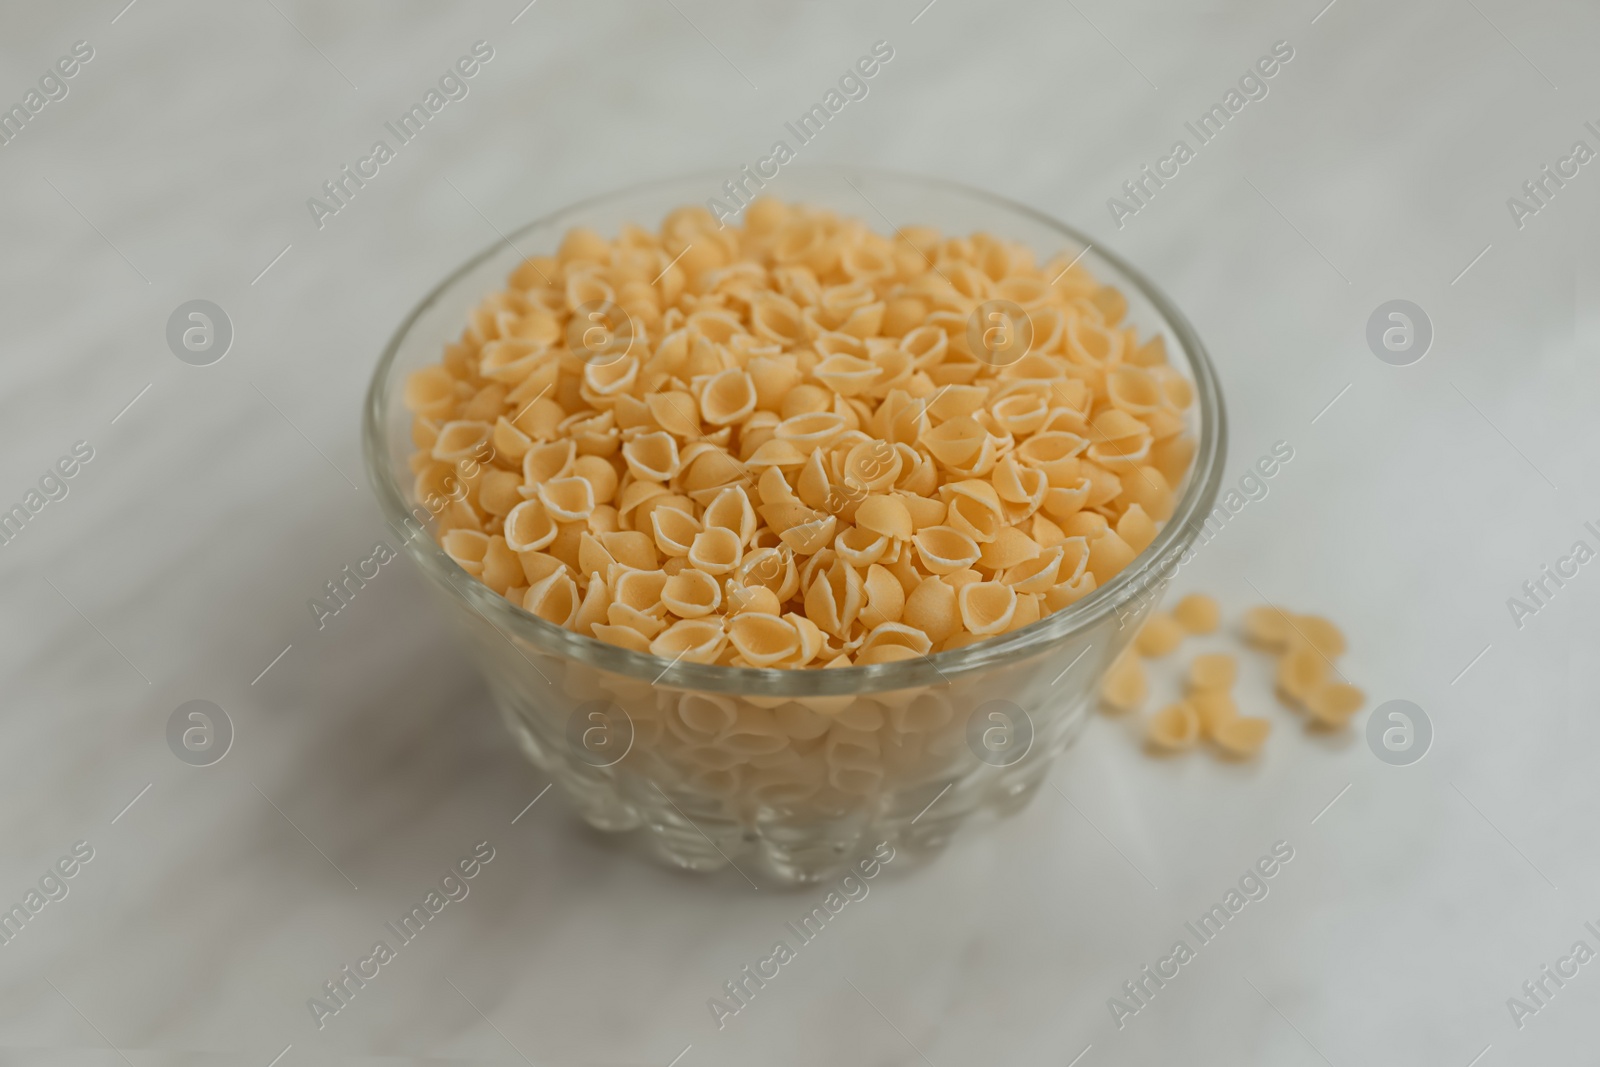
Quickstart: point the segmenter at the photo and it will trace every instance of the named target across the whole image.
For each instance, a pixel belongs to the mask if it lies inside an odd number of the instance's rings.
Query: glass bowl
[[[520,609],[469,575],[440,549],[429,528],[430,511],[413,498],[411,418],[400,399],[407,374],[439,360],[480,300],[498,289],[524,256],[551,253],[568,227],[584,226],[612,236],[626,222],[653,227],[673,208],[723,196],[721,175],[707,173],[647,183],[582,202],[518,229],[450,274],[406,317],[378,361],[364,408],[364,450],[367,469],[386,519],[465,635],[497,707],[526,755],[561,787],[586,822],[603,831],[626,833],[666,863],[703,872],[730,866],[751,883],[806,883],[832,877],[856,857],[883,845],[923,859],[945,845],[956,826],[980,811],[1003,814],[1020,809],[1042,785],[1054,759],[1083,731],[1101,679],[1165,589],[1213,505],[1223,470],[1227,427],[1215,372],[1194,330],[1173,304],[1138,272],[1066,225],[1004,198],[944,181],[858,168],[786,167],[773,194],[855,216],[882,233],[917,222],[955,235],[983,230],[1031,246],[1041,258],[1077,255],[1098,281],[1120,288],[1142,336],[1163,335],[1170,362],[1193,380],[1195,401],[1187,413],[1199,446],[1172,515],[1149,546],[1115,578],[1085,598],[1027,627],[959,649],[900,662],[835,669],[754,669],[671,662],[570,632]]]

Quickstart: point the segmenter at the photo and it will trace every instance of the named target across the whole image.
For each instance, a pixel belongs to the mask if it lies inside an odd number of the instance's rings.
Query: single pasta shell
[[[664,571],[624,571],[616,575],[612,583],[615,606],[624,606],[640,612],[651,612],[658,609],[662,592],[669,577]]]
[[[855,522],[857,526],[897,541],[908,541],[913,535],[913,523],[911,514],[902,499],[896,496],[874,493],[867,496],[856,509]]]
[[[596,623],[590,628],[593,636],[608,643],[636,652],[645,653],[649,651],[649,638],[631,627],[614,625],[603,623]]]
[[[1329,682],[1311,691],[1305,701],[1306,708],[1315,722],[1323,726],[1335,728],[1344,726],[1365,701],[1364,692],[1355,686],[1340,682]]]
[[[981,561],[984,566],[997,571],[1010,569],[1040,557],[1044,550],[1021,530],[1015,527],[1002,527],[992,541],[981,546]]]
[[[979,581],[963,585],[958,592],[958,604],[963,624],[968,632],[982,636],[1002,633],[1009,627],[1017,607],[1017,595],[1014,588],[997,581]]]
[[[1251,717],[1238,717],[1220,724],[1212,735],[1212,739],[1225,754],[1237,758],[1248,758],[1259,752],[1271,730],[1271,722],[1263,718]]]
[[[544,505],[539,499],[531,499],[518,504],[504,519],[503,534],[510,548],[517,553],[538,551],[548,547],[555,539],[560,530],[546,510]]]
[[[721,605],[722,598],[721,587],[714,577],[689,567],[668,578],[661,591],[661,603],[672,613],[681,618],[700,618],[710,614]]]
[[[1135,647],[1140,655],[1150,658],[1163,657],[1176,649],[1183,639],[1184,632],[1171,616],[1163,612],[1155,612],[1141,629],[1135,640]]]
[[[1114,408],[1131,415],[1142,417],[1154,411],[1161,406],[1165,399],[1165,395],[1156,376],[1142,367],[1127,363],[1123,363],[1109,371],[1106,376],[1107,397]]]
[[[895,622],[887,622],[876,625],[869,633],[861,646],[862,652],[889,646],[910,650],[914,656],[926,655],[932,649],[932,641],[924,632],[914,627]]]
[[[683,619],[667,628],[650,643],[650,653],[662,658],[702,664],[714,663],[728,640],[720,621],[707,619]]]
[[[677,443],[671,434],[661,431],[638,436],[622,445],[622,455],[629,469],[637,479],[655,482],[666,482],[679,472],[680,460]]]
[[[682,391],[665,391],[649,394],[643,399],[651,416],[662,429],[679,437],[690,438],[698,436],[700,432],[700,420],[697,403],[692,394]]]
[[[1115,531],[1106,528],[1100,535],[1089,540],[1088,568],[1100,585],[1104,585],[1125,568],[1139,553]]]
[[[940,577],[930,577],[922,580],[908,596],[902,616],[903,621],[926,633],[934,643],[942,643],[961,629],[957,591]]]
[[[933,575],[947,575],[969,567],[980,559],[980,551],[977,543],[966,534],[950,526],[934,526],[923,529],[912,537],[912,543],[925,569]]]
[[[1189,704],[1194,707],[1200,718],[1202,729],[1207,736],[1214,738],[1217,730],[1224,724],[1239,717],[1236,703],[1231,695],[1225,691],[1216,689],[1193,691],[1187,698]]]
[[[595,508],[596,503],[593,485],[586,479],[576,476],[556,479],[540,484],[537,490],[538,498],[551,518],[562,523],[586,520]]]
[[[1191,662],[1188,677],[1188,683],[1191,688],[1197,690],[1228,690],[1234,685],[1237,674],[1237,661],[1233,656],[1221,653],[1196,656]]]
[[[1189,633],[1195,635],[1208,635],[1215,632],[1220,626],[1220,609],[1215,598],[1202,594],[1189,594],[1180,599],[1173,609],[1172,613],[1177,622]]]
[[[742,486],[732,486],[718,492],[713,501],[703,512],[702,521],[706,528],[728,528],[738,535],[741,544],[748,544],[756,532],[758,525],[756,516],[749,499]]]
[[[743,369],[733,368],[716,375],[706,382],[700,397],[700,414],[704,421],[715,426],[725,426],[743,420],[755,410],[757,399],[755,386],[749,375]]]
[[[1249,643],[1268,650],[1283,649],[1288,643],[1292,632],[1288,613],[1279,608],[1260,604],[1246,611],[1243,623],[1244,636]]]
[[[1309,645],[1295,641],[1280,659],[1277,674],[1277,683],[1280,693],[1296,704],[1305,706],[1310,695],[1327,683],[1331,668],[1327,660],[1314,648]]]
[[[1129,505],[1117,522],[1116,532],[1130,547],[1136,553],[1141,552],[1152,543],[1158,532],[1154,522],[1139,504],[1135,503]]]
[[[1064,557],[1062,545],[1057,544],[1041,550],[1034,556],[1010,567],[1001,576],[1001,580],[1013,586],[1021,594],[1044,594],[1059,581],[1057,577]]]
[[[703,531],[700,522],[686,511],[675,507],[661,506],[652,509],[648,515],[656,548],[669,557],[681,557],[687,555],[696,538]]]
[[[1148,696],[1148,684],[1138,657],[1125,651],[1114,661],[1101,682],[1100,697],[1102,703],[1109,711],[1124,712],[1134,709]]]
[[[489,549],[490,539],[484,533],[463,529],[452,529],[444,534],[441,539],[441,546],[449,557],[470,574],[480,576],[483,572],[485,556]]]
[[[863,569],[875,564],[885,556],[890,544],[889,539],[864,528],[851,526],[841,530],[835,538],[834,547],[839,556],[847,563],[856,568]]]
[[[729,641],[750,665],[756,667],[768,667],[783,661],[797,658],[801,649],[801,640],[793,623],[782,617],[761,613],[742,613],[732,618],[728,629]]]
[[[720,576],[733,570],[741,561],[743,554],[743,545],[737,533],[725,527],[714,527],[703,530],[695,536],[686,557],[691,566],[708,574]]]
[[[1313,615],[1292,615],[1290,619],[1291,627],[1296,636],[1308,643],[1325,657],[1331,660],[1343,654],[1347,646],[1344,636],[1336,625],[1324,617]]]
[[[554,573],[542,581],[530,587],[524,597],[523,606],[525,610],[557,626],[570,627],[577,615],[581,600],[575,584],[563,569]]]
[[[1200,737],[1200,720],[1194,708],[1184,701],[1167,706],[1155,714],[1148,722],[1145,735],[1148,743],[1158,749],[1166,751],[1182,751],[1193,747]]]

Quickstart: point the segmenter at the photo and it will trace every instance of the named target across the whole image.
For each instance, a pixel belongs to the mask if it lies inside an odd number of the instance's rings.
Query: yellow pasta
[[[1167,655],[1178,647],[1183,637],[1183,630],[1167,613],[1156,611],[1150,616],[1135,639],[1135,646],[1140,655],[1150,658],[1157,658]]]
[[[1112,664],[1101,683],[1100,696],[1102,704],[1112,711],[1125,712],[1133,709],[1143,702],[1148,693],[1148,684],[1138,657],[1129,650],[1121,654]]]
[[[1198,656],[1191,662],[1188,679],[1190,687],[1197,690],[1227,689],[1231,688],[1237,675],[1237,661],[1233,656],[1219,653]]]
[[[1359,688],[1342,682],[1331,682],[1312,689],[1306,694],[1304,705],[1314,721],[1323,726],[1335,728],[1344,726],[1365,701],[1365,696]]]
[[[1238,717],[1238,709],[1233,697],[1224,689],[1204,689],[1191,692],[1186,701],[1195,709],[1199,718],[1202,731],[1207,737],[1215,739],[1217,732],[1227,723]]]
[[[1146,729],[1146,740],[1154,747],[1168,751],[1178,751],[1194,747],[1200,736],[1200,721],[1195,709],[1186,702],[1179,702],[1162,709],[1149,720]]]
[[[1271,730],[1271,722],[1265,719],[1253,717],[1236,717],[1221,723],[1211,733],[1212,740],[1225,754],[1237,758],[1247,758],[1254,755],[1260,750]]]
[[[1208,635],[1216,632],[1220,625],[1220,609],[1216,599],[1202,594],[1189,594],[1180,599],[1174,607],[1172,613],[1173,617],[1186,632],[1193,635]]]
[[[567,233],[555,254],[523,261],[502,292],[484,298],[439,363],[407,377],[417,498],[448,501],[434,509],[441,548],[465,570],[540,618],[628,649],[691,662],[792,669],[898,662],[1024,628],[1105,586],[1156,539],[1196,453],[1187,418],[1195,390],[1168,361],[1161,337],[1143,338],[1123,320],[1128,302],[1066,256],[1042,265],[1021,246],[983,234],[952,238],[912,225],[887,238],[825,210],[758,199],[741,226],[722,226],[700,207],[671,211],[656,232],[629,225],[614,239],[580,228]],[[829,772],[805,780],[763,763],[762,796],[871,790],[886,758],[858,737],[828,734]],[[966,327],[975,308],[993,298],[1023,307],[1029,344],[989,362],[973,351]],[[681,728],[707,790],[737,790],[743,768],[715,754],[718,732]],[[765,721],[740,724],[731,746],[753,760],[779,755]],[[1307,617],[1302,643],[1335,656],[1343,641],[1323,620]],[[919,756],[908,747],[893,757],[912,767]],[[1165,638],[1146,626],[1139,648]],[[1207,632],[1179,608],[1184,630]],[[1329,690],[1327,708],[1349,703]]]
[[[1287,644],[1292,632],[1289,615],[1281,609],[1265,605],[1253,607],[1246,612],[1244,622],[1244,635],[1249,642],[1259,647],[1271,650],[1281,649]]]
[[[1323,617],[1311,615],[1294,615],[1288,618],[1292,639],[1304,641],[1324,657],[1330,660],[1342,655],[1346,648],[1346,641],[1341,631],[1331,622]]]
[[[1277,674],[1277,683],[1280,693],[1295,704],[1304,705],[1310,693],[1326,684],[1331,668],[1327,659],[1313,647],[1296,641],[1280,659]]]

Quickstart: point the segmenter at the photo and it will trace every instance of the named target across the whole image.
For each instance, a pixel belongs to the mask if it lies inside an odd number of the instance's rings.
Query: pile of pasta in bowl
[[[1064,255],[1042,265],[1029,248],[988,235],[948,236],[922,226],[883,235],[834,212],[762,198],[748,206],[741,226],[722,226],[697,206],[669,213],[657,233],[625,226],[613,241],[584,228],[568,231],[555,255],[527,258],[475,311],[440,363],[411,373],[403,397],[413,416],[415,499],[429,501],[440,546],[465,571],[530,614],[583,635],[673,661],[761,668],[823,668],[896,662],[965,646],[1031,625],[1101,587],[1152,542],[1196,453],[1186,413],[1194,398],[1190,380],[1169,364],[1161,335],[1144,338],[1125,320],[1126,298]]]

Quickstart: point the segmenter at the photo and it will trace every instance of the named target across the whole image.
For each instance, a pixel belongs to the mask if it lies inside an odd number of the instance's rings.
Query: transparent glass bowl
[[[1164,295],[1136,271],[1071,228],[1003,198],[943,181],[854,168],[785,168],[772,193],[861,218],[880,233],[917,222],[955,235],[983,230],[1030,245],[1043,261],[1059,253],[1077,256],[1100,282],[1120,288],[1141,335],[1163,334],[1171,363],[1192,377],[1196,398],[1189,415],[1199,446],[1173,515],[1150,546],[1112,581],[1077,603],[1017,632],[919,660],[827,670],[754,669],[675,663],[578,635],[524,612],[466,573],[422,530],[429,513],[412,498],[410,415],[400,400],[406,375],[441,358],[445,345],[459,337],[470,311],[527,255],[551,253],[568,227],[585,226],[613,236],[624,222],[654,227],[671,209],[721,195],[721,175],[707,173],[640,185],[574,205],[519,229],[449,275],[405,319],[378,362],[365,406],[365,462],[384,514],[463,631],[506,723],[529,758],[558,783],[586,821],[602,831],[627,832],[670,865],[705,871],[731,866],[752,883],[800,883],[830,878],[861,851],[888,840],[901,854],[924,858],[943,846],[956,826],[981,810],[1005,814],[1021,808],[1044,781],[1052,762],[1084,729],[1101,677],[1164,590],[1217,495],[1227,445],[1224,411],[1214,370],[1192,326]]]

